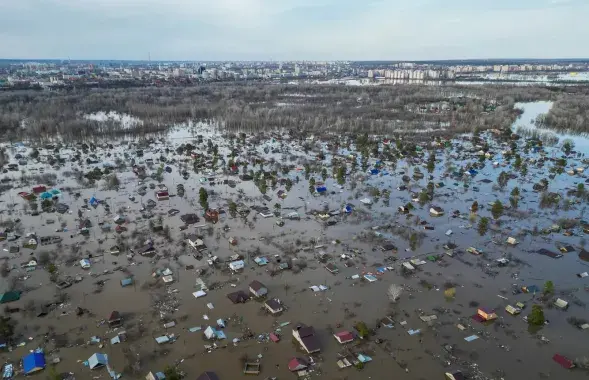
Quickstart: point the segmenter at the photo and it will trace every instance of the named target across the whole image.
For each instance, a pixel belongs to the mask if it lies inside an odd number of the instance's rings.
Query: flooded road
[[[42,159],[3,174],[13,187],[2,194],[2,224],[19,219],[19,242],[3,241],[4,255],[12,270],[2,281],[2,290],[23,289],[22,299],[7,305],[24,309],[11,315],[18,321],[16,332],[23,345],[1,355],[4,360],[15,363],[30,350],[43,346],[48,357],[59,356],[58,370],[75,372],[77,378],[108,377],[104,370],[91,371],[81,363],[95,352],[107,353],[113,369],[128,378],[142,378],[176,363],[192,379],[205,370],[215,371],[222,380],[243,377],[243,360],[260,361],[261,377],[296,378],[286,367],[290,358],[307,356],[292,341],[292,328],[299,323],[315,326],[322,349],[306,378],[348,379],[393,378],[437,380],[447,371],[461,369],[479,379],[585,378],[584,370],[567,371],[550,359],[557,352],[574,359],[586,355],[585,332],[567,322],[568,317],[584,318],[589,297],[587,278],[576,277],[589,266],[577,255],[586,244],[581,226],[550,229],[564,221],[583,218],[585,203],[573,203],[554,208],[539,208],[540,194],[532,187],[549,173],[543,160],[563,154],[558,146],[525,153],[529,173],[510,180],[504,190],[497,186],[497,177],[512,166],[503,155],[506,147],[485,135],[494,156],[474,175],[458,179],[451,174],[477,160],[477,146],[465,138],[449,141],[449,148],[437,148],[435,170],[428,174],[424,164],[402,159],[393,164],[370,159],[369,166],[380,170],[349,172],[345,185],[339,186],[329,164],[335,154],[320,142],[329,176],[323,182],[321,172],[310,175],[327,188],[325,195],[311,195],[303,166],[314,158],[296,142],[267,136],[242,149],[236,159],[254,156],[265,159],[264,169],[274,170],[271,159],[294,166],[280,177],[292,179],[293,185],[284,200],[277,195],[284,185],[269,186],[266,200],[254,183],[219,170],[205,169],[195,174],[190,159],[175,150],[188,141],[199,147],[194,151],[205,156],[206,143],[195,143],[198,134],[217,143],[220,155],[228,157],[232,146],[218,129],[200,123],[177,127],[168,135],[140,147],[137,142],[121,142],[83,154],[81,162],[68,160],[56,169]],[[554,281],[556,295],[571,303],[567,312],[546,306],[545,315],[551,324],[532,332],[522,318],[542,295],[512,291],[533,284],[542,289],[547,280]],[[16,194],[30,190],[41,175],[56,174],[57,201],[68,206],[69,212],[33,214],[29,204]],[[276,318],[265,312],[262,300],[233,305],[226,295],[239,289],[246,292],[254,279],[267,286],[269,297],[280,299],[288,309]],[[491,203],[497,200],[508,206],[511,188],[517,186],[521,193],[518,210],[509,210],[481,236],[476,225],[481,216],[491,217]],[[111,164],[120,183],[117,190],[108,190],[104,179],[90,187],[76,176],[76,169],[85,172]],[[44,256],[47,251],[60,279],[79,277],[73,286],[58,292],[46,267],[27,270],[20,264]],[[335,332],[352,329],[361,320],[376,331],[373,337],[342,346],[332,337]],[[583,173],[572,175],[563,172],[550,181],[549,191],[564,195],[587,180]],[[131,158],[154,174],[163,155],[172,172],[162,171],[163,181],[137,178],[128,163]],[[188,234],[199,234],[211,255],[223,261],[214,267],[207,264],[207,254],[198,260],[186,240]],[[201,186],[209,192],[209,207],[224,210],[217,224],[204,221],[198,195]],[[361,369],[337,367],[338,354],[366,354],[373,359]],[[22,247],[25,234],[62,237],[63,242],[31,249]],[[181,183],[186,193],[158,202],[151,187],[141,196],[140,187],[164,183],[173,196]],[[215,343],[205,340],[202,332],[220,318],[226,320],[225,338]],[[251,207],[265,206],[283,216],[296,209],[302,220],[283,219],[284,226],[277,225],[277,216],[264,218]],[[421,206],[411,198],[428,184],[430,175],[437,186],[433,201]],[[547,111],[548,103],[520,105],[526,110],[513,128]],[[479,306],[496,310],[499,319],[487,325],[473,320]],[[244,256],[245,270],[231,274],[225,262],[235,253]],[[242,204],[251,211],[245,218],[228,214],[230,200]],[[391,303],[386,292],[391,284],[401,285],[405,289],[397,303]],[[112,329],[105,323],[114,309],[124,318],[123,328]],[[542,248],[555,252],[568,245],[575,249],[556,259],[536,253]],[[405,273],[401,264],[411,259],[425,260],[414,273]],[[527,306],[519,317],[508,314],[504,307],[523,301]],[[179,215],[196,212],[201,221],[186,228]],[[197,277],[209,286],[206,297],[194,298]],[[156,254],[152,258],[136,253],[151,238]],[[31,148],[25,144],[9,148],[14,162],[16,154],[30,155]],[[568,157],[567,167],[586,167],[583,156]],[[173,333],[176,342],[158,345],[154,338]],[[73,158],[80,147],[63,147],[59,156]],[[404,182],[402,176],[413,173],[418,166],[425,177]],[[124,329],[128,341],[113,345],[109,340]],[[410,216],[400,213],[397,208],[411,202],[416,206]],[[123,216],[125,231],[115,232],[114,217]],[[154,222],[160,218],[170,237],[154,230]],[[389,315],[394,321],[394,328],[381,327],[379,320]],[[442,217],[430,217],[430,205],[445,209]],[[46,316],[37,316],[42,304],[56,304]],[[169,269],[174,282],[166,286],[160,272]],[[273,331],[282,335],[280,343],[269,342],[267,335]],[[575,139],[575,149],[583,155],[589,146]],[[442,246],[450,242],[458,246],[451,257]],[[264,255],[271,263],[259,267],[253,259]],[[91,260],[91,268],[82,270],[78,262],[85,257]],[[340,159],[355,151],[353,145],[335,155]],[[381,251],[381,245],[394,244],[397,253]],[[329,225],[316,214],[332,211]],[[496,258],[509,257],[509,265],[499,268]],[[331,262],[340,270],[334,276],[324,266]],[[476,216],[468,211],[475,199],[480,206]],[[135,284],[123,288],[120,281],[131,276]],[[434,314],[438,319],[428,324],[419,317]],[[370,283],[361,276],[372,272],[378,280]],[[312,292],[312,285],[327,285],[327,291]],[[471,246],[485,253],[477,256],[465,251]],[[87,205],[93,196],[101,202],[96,208]],[[455,297],[445,297],[446,288],[455,288]],[[520,244],[507,245],[507,237],[516,237]],[[463,339],[475,333],[480,338],[469,343]],[[155,207],[145,211],[148,200],[155,200]],[[82,220],[91,221],[86,231],[80,226]],[[8,253],[13,245],[21,246],[18,253]],[[41,157],[51,155],[48,149],[40,149]],[[95,153],[97,164],[85,161]],[[121,253],[110,253],[113,246],[120,247]],[[289,262],[289,269],[282,270],[279,264]],[[141,158],[134,153],[141,148],[145,152]],[[173,321],[176,326],[165,328],[164,323]],[[89,310],[76,316],[78,307]],[[234,188],[223,181],[236,181]]]

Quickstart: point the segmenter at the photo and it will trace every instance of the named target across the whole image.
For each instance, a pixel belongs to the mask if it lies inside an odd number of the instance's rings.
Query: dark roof
[[[198,240],[199,240],[198,235],[194,234],[191,234],[187,236],[187,240],[189,240],[195,242]]]
[[[245,292],[241,290],[227,294],[227,296],[234,304],[237,303],[242,303],[246,302],[250,298],[248,294]]]
[[[273,310],[278,310],[283,307],[282,306],[280,302],[276,299],[273,298],[273,299],[268,300],[264,303]]]
[[[305,336],[307,337],[302,337],[301,339],[305,346],[308,352],[311,352],[316,351],[320,349],[319,339],[315,336]]]
[[[254,291],[258,291],[264,288],[266,288],[267,287],[260,282],[256,280],[252,281],[249,286],[251,287],[250,288],[254,290]]]
[[[117,311],[112,311],[112,312],[109,318],[109,321],[117,321],[121,319],[121,316],[119,312]]]
[[[305,337],[309,337],[314,335],[315,333],[314,329],[312,326],[300,325],[295,329],[297,330],[299,335],[301,338]]]
[[[206,371],[208,372],[204,372],[195,380],[220,380],[220,378],[214,372]]]

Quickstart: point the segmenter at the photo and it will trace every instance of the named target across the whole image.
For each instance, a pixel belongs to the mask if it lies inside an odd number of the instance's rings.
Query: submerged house
[[[213,223],[217,223],[219,219],[219,212],[216,210],[212,209],[208,209],[205,213],[205,219]]]
[[[230,263],[229,264],[229,268],[233,271],[237,271],[243,269],[245,265],[245,262],[242,260],[238,260]]]
[[[354,336],[351,332],[347,331],[342,331],[335,334],[334,335],[335,339],[339,342],[337,343],[343,344],[348,343],[354,340]]]
[[[250,292],[256,297],[262,297],[266,295],[267,295],[268,291],[267,287],[263,284],[260,282],[256,280],[255,280],[250,283],[249,288]]]
[[[433,216],[443,216],[444,214],[444,210],[440,207],[436,206],[432,206],[429,211],[430,215]]]
[[[512,315],[516,315],[520,313],[521,311],[522,310],[518,308],[511,305],[507,305],[505,308],[505,309],[508,313]]]
[[[297,340],[302,348],[308,353],[313,353],[318,352],[321,350],[318,338],[315,333],[315,329],[311,326],[307,326],[303,324],[298,324],[295,329],[292,330],[293,337]]]
[[[250,299],[248,298],[250,298],[248,294],[242,290],[238,290],[238,291],[227,294],[227,297],[235,304],[240,303],[244,303]]]
[[[94,353],[88,360],[88,365],[90,369],[94,369],[101,368],[107,365],[108,363],[108,358],[106,354],[100,353]]]
[[[575,365],[573,361],[564,356],[559,354],[555,354],[552,359],[559,364],[564,368],[569,369],[571,369],[575,367]]]
[[[40,352],[33,352],[25,356],[22,360],[23,370],[26,375],[37,372],[42,370],[46,367],[46,363],[44,353]]]
[[[202,249],[203,247],[206,248],[206,247],[203,241],[197,235],[193,234],[192,234],[187,237],[186,242],[194,249],[198,251]]]
[[[204,372],[195,380],[221,380],[215,372],[207,371],[205,372]]]
[[[306,369],[308,367],[308,363],[305,359],[297,357],[294,357],[289,361],[288,366],[289,371],[294,372],[295,372]]]
[[[108,321],[109,327],[116,327],[121,326],[122,322],[122,318],[119,312],[117,311],[112,311],[112,312],[109,317]]]
[[[169,194],[167,190],[159,190],[161,191],[156,191],[155,194],[156,197],[159,201],[164,200],[168,200],[169,198]]]
[[[496,319],[497,319],[497,314],[492,310],[486,308],[482,308],[482,307],[477,310],[477,315],[481,317],[484,321],[490,321]]]
[[[264,304],[265,308],[271,313],[276,314],[280,313],[285,310],[280,300],[274,298],[265,302]]]

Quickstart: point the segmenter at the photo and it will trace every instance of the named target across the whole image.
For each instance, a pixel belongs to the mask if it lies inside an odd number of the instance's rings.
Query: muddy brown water
[[[334,194],[311,198],[303,174],[283,202],[273,195],[268,207],[280,201],[284,212],[295,207],[302,214],[313,209],[336,209],[349,201],[356,208],[350,216],[336,216],[337,224],[326,228],[312,217],[303,216],[301,221],[286,221],[284,227],[277,227],[274,218],[248,217],[254,228],[224,214],[211,235],[192,226],[185,232],[202,232],[211,252],[223,259],[235,253],[259,251],[269,258],[306,245],[313,237],[341,271],[336,275],[329,274],[315,256],[317,249],[296,254],[307,261],[307,268],[296,274],[286,270],[272,277],[268,271],[273,265],[259,267],[249,258],[242,273],[230,274],[193,258],[191,249],[181,246],[180,216],[167,216],[168,209],[198,210],[198,189],[202,186],[216,191],[209,204],[224,207],[227,199],[238,199],[240,188],[248,199],[247,205],[259,205],[265,202],[251,182],[240,182],[237,187],[202,185],[194,172],[187,181],[180,177],[174,164],[172,174],[164,174],[164,183],[173,191],[178,182],[186,186],[186,196],[158,202],[154,211],[171,230],[174,241],[169,243],[149,230],[148,222],[139,218],[141,203],[152,197],[150,190],[143,199],[135,193],[139,181],[130,171],[117,174],[123,185],[118,191],[104,191],[101,186],[81,190],[80,200],[65,191],[59,200],[69,205],[73,213],[31,216],[22,209],[24,202],[15,194],[31,187],[15,188],[3,196],[3,219],[20,217],[25,232],[64,237],[62,246],[51,245],[7,256],[10,264],[17,266],[1,284],[7,290],[13,277],[27,276],[18,286],[32,289],[10,307],[25,307],[50,301],[56,298],[56,289],[45,269],[26,272],[17,265],[44,251],[56,252],[60,277],[81,275],[84,280],[63,291],[69,298],[44,317],[35,317],[30,313],[16,313],[17,332],[27,344],[1,356],[3,360],[14,363],[32,349],[42,347],[62,358],[56,369],[75,372],[77,378],[109,377],[104,369],[91,371],[81,363],[96,351],[108,354],[112,367],[129,378],[143,378],[148,371],[159,371],[175,363],[193,379],[206,369],[216,371],[222,380],[242,377],[242,356],[261,362],[261,377],[295,378],[286,367],[292,356],[305,356],[291,341],[291,328],[300,322],[316,327],[323,348],[310,375],[331,379],[380,379],[384,378],[441,379],[445,371],[458,368],[470,373],[481,370],[480,378],[500,379],[585,378],[585,371],[566,371],[550,359],[556,352],[575,359],[586,355],[585,332],[566,323],[567,316],[584,317],[589,299],[585,280],[575,276],[588,268],[573,252],[557,260],[530,252],[543,247],[555,251],[560,242],[580,248],[583,235],[568,237],[556,232],[546,236],[526,235],[515,248],[504,244],[506,237],[524,228],[548,227],[561,217],[579,217],[582,205],[556,212],[537,209],[538,196],[531,188],[534,182],[546,175],[545,168],[530,167],[529,179],[516,183],[522,190],[520,209],[532,211],[525,219],[504,218],[501,227],[481,238],[466,218],[450,218],[449,213],[456,208],[464,213],[475,198],[486,207],[478,214],[489,215],[487,203],[497,198],[507,203],[513,179],[503,193],[479,181],[485,177],[494,181],[502,169],[487,163],[466,190],[452,179],[445,179],[446,188],[436,190],[435,203],[445,208],[446,216],[431,219],[425,206],[413,213],[433,225],[415,252],[408,250],[410,243],[382,225],[416,229],[421,228],[395,210],[410,200],[409,193],[396,191],[401,176],[391,175],[368,176],[356,191],[339,190],[331,177],[325,183]],[[127,236],[136,230],[155,239],[158,254],[173,253],[178,259],[115,256],[108,253],[94,258],[90,271],[64,264],[75,244],[81,245],[79,257],[105,252],[116,243],[116,233],[101,233],[97,222],[111,219],[122,206],[129,220]],[[563,299],[579,301],[567,310],[545,309],[550,325],[531,333],[521,316],[513,317],[504,311],[505,305],[525,301],[530,308],[535,296],[528,294],[511,295],[512,284],[541,286],[550,279]],[[330,332],[349,328],[362,319],[372,328],[385,315],[393,315],[397,323],[394,329],[378,328],[376,336],[387,343],[357,341],[350,347],[357,352],[364,352],[374,359],[361,370],[337,368],[337,355],[342,349]],[[254,300],[242,305],[233,305],[225,295],[238,289],[245,290],[254,278],[268,286],[269,296],[281,299],[289,309],[277,318],[261,312],[262,303]],[[442,245],[448,241],[456,243],[462,251],[471,245],[485,251],[483,258],[466,253],[422,265],[414,276],[404,276],[399,268],[403,259],[443,253]],[[371,236],[377,231],[398,246],[397,262],[374,283],[349,278],[353,275],[375,270],[375,265],[384,263],[385,256]],[[227,319],[226,339],[216,344],[227,347],[206,351],[202,332],[188,332],[190,327],[214,325],[218,318]],[[93,195],[111,205],[112,215],[106,215],[103,205],[83,212],[94,224],[87,239],[76,233],[77,209]],[[282,329],[283,339],[278,343],[245,340],[233,345],[233,338],[240,337],[245,326],[257,335],[274,331],[281,322],[292,322]],[[196,271],[185,266],[206,267],[205,281],[209,284],[231,281],[236,287],[227,284],[209,292],[206,297],[194,299]],[[382,200],[369,207],[360,204],[367,184],[392,191],[388,208]],[[486,326],[471,319],[477,308],[469,304],[473,301],[498,311],[499,319]],[[583,181],[585,177],[562,175],[551,183],[551,191],[561,192]],[[161,314],[152,299],[172,295],[178,302],[178,311]],[[125,322],[120,330],[111,330],[103,322],[114,309],[122,312]],[[175,282],[167,287],[151,276],[155,269],[172,269]],[[387,299],[387,287],[393,283],[408,287],[394,306]],[[58,188],[77,187],[76,182],[62,176],[77,165],[69,163],[59,171]],[[338,256],[348,251],[345,247],[361,250],[352,267],[346,268]],[[523,262],[498,269],[493,260],[506,253]],[[136,285],[122,288],[119,281],[128,275],[111,270],[120,265],[135,277]],[[110,339],[123,329],[132,337],[130,341],[111,346]],[[154,338],[167,333],[176,334],[177,342],[158,346]],[[447,301],[443,293],[445,282],[456,283],[456,298]],[[439,316],[431,327],[419,319],[420,312]],[[313,293],[308,286],[323,284],[330,288],[324,292]],[[103,348],[87,343],[93,335],[102,337]],[[144,158],[158,157],[160,145],[154,145]],[[89,310],[91,315],[75,316],[78,305]],[[171,136],[172,146],[191,136],[190,132],[182,137]],[[445,167],[445,163],[438,164],[434,177],[439,178]],[[173,319],[178,325],[166,330],[162,323]],[[446,344],[454,345],[453,358],[442,348]],[[97,293],[95,281],[106,280],[103,289]],[[463,339],[475,333],[481,338],[469,343]],[[63,223],[68,226],[69,232],[54,232]],[[238,238],[237,247],[227,243],[230,236]],[[409,336],[408,329],[421,329],[420,335]],[[428,183],[424,179],[413,187],[417,189]],[[17,181],[21,173],[7,173]],[[398,162],[397,171],[405,170],[403,162]],[[449,229],[455,231],[450,238],[443,234]],[[458,322],[467,327],[463,332],[456,327]],[[551,341],[541,344],[539,334]],[[129,195],[136,195],[136,203],[129,201]],[[113,150],[121,156],[122,146]],[[49,330],[53,339],[44,339]],[[481,188],[473,193],[472,184]],[[12,243],[2,243],[6,250]]]

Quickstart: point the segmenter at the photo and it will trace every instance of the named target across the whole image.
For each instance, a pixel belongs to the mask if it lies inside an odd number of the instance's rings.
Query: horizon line
[[[251,62],[343,62],[383,62],[388,63],[392,62],[397,63],[444,62],[457,62],[512,61],[563,61],[589,62],[589,58],[578,57],[576,58],[503,58],[465,58],[443,59],[429,59],[409,60],[389,59],[364,59],[360,60],[344,59],[292,59],[278,60],[272,59],[268,60],[258,59],[239,59],[209,60],[179,59],[180,60],[168,59],[159,59],[155,60],[145,59],[120,59],[98,58],[28,58],[0,58],[0,61],[59,61],[71,61],[75,62],[98,61],[102,62],[106,61],[115,62],[181,62]]]

